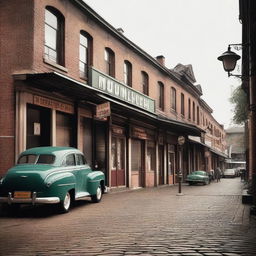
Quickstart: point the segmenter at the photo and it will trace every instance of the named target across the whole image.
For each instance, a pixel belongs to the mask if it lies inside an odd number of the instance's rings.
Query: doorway
[[[111,185],[112,187],[125,186],[125,140],[124,138],[116,137],[112,136],[111,155]]]
[[[46,146],[50,146],[51,142],[50,130],[51,124],[51,110],[47,108],[37,106],[29,104],[27,106],[27,127],[26,144],[26,148],[28,149],[34,147]]]
[[[143,157],[144,155],[144,145],[143,141],[139,140],[132,139],[131,144],[131,187],[143,187],[145,183],[145,173]]]
[[[158,183],[159,185],[163,185],[164,183],[164,147],[163,145],[159,145],[158,148],[158,170],[159,176],[158,176],[159,178]]]

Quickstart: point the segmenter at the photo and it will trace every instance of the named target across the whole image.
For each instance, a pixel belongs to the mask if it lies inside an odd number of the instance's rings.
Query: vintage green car
[[[29,149],[21,153],[15,166],[8,170],[7,174],[0,180],[0,202],[12,206],[19,206],[22,204],[58,204],[60,211],[64,213],[69,211],[72,201],[84,199],[89,196],[95,204],[100,201],[105,190],[105,177],[103,172],[99,171],[93,171],[87,163],[82,152],[77,149],[69,147],[39,147]]]
[[[186,180],[189,184],[190,185],[194,184],[201,183],[205,185],[209,184],[210,182],[209,174],[207,172],[203,171],[202,171],[198,170],[200,171],[195,171],[188,175],[186,179]]]

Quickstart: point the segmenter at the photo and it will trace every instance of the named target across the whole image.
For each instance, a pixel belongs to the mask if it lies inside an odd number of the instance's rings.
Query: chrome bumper
[[[60,198],[58,197],[36,197],[36,192],[33,192],[32,194],[32,198],[22,199],[24,198],[13,198],[11,193],[9,191],[8,196],[9,197],[0,197],[0,203],[6,203],[11,204],[15,203],[28,204],[33,204],[31,205],[38,204],[55,204],[60,202]]]

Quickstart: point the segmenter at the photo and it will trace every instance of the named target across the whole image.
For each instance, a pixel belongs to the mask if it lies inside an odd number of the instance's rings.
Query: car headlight
[[[3,176],[0,180],[0,185],[2,185],[4,180],[4,178]]]

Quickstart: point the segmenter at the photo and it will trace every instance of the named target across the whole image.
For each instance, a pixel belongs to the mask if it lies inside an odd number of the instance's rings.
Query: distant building
[[[245,131],[244,127],[232,127],[228,129],[226,129],[226,134],[227,152],[229,157],[230,158],[226,159],[227,167],[233,168],[238,167],[243,167],[245,166],[246,156],[245,151],[246,153],[245,142]]]

